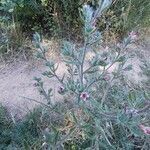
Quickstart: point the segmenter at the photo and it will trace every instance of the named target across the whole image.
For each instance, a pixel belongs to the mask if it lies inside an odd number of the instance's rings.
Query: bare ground
[[[44,101],[43,97],[38,93],[37,87],[35,87],[35,81],[32,79],[35,77],[41,77],[41,73],[46,70],[45,65],[44,67],[43,63],[33,59],[34,60],[26,61],[18,61],[18,62],[7,65],[0,65],[0,102],[8,107],[10,112],[14,116],[19,113],[20,114],[27,112],[34,108],[37,104],[34,101],[26,99],[25,97],[37,100],[38,101]],[[133,70],[127,73],[127,77],[131,80],[135,82],[136,84],[140,84],[142,80],[146,80],[147,77],[142,74],[142,71],[140,67],[141,63],[140,57],[136,56],[136,57],[132,59],[128,62],[133,65]],[[61,96],[57,94],[57,89],[59,85],[59,83],[54,79],[48,79],[44,78],[45,88],[49,88],[50,87],[54,89],[54,101],[59,100],[63,99],[62,98]],[[142,48],[138,46],[136,47],[134,46],[130,48],[131,51],[134,50],[138,53],[140,49],[140,51],[145,51],[143,52],[146,53],[147,60],[149,57],[149,50],[146,51]],[[62,75],[65,71],[66,67],[62,62],[58,63],[60,64],[58,70],[57,74]],[[87,57],[90,57],[90,52]],[[114,66],[111,68],[113,69],[116,67]]]

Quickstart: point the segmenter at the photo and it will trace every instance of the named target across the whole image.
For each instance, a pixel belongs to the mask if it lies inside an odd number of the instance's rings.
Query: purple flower
[[[89,98],[89,94],[87,92],[83,92],[80,94],[80,98],[85,101]]]
[[[65,88],[63,86],[59,86],[58,91],[59,94],[63,94],[65,92]]]
[[[132,40],[136,40],[138,37],[138,36],[137,32],[131,31],[129,34],[130,39]]]
[[[108,81],[112,78],[108,75],[105,75],[103,79],[106,81]]]

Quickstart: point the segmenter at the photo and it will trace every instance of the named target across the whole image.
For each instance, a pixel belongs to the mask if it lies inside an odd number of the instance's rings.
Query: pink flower
[[[131,39],[132,40],[136,40],[138,37],[137,32],[131,31],[129,34],[129,36]]]
[[[63,94],[65,90],[65,88],[63,86],[59,86],[58,91],[59,94]]]
[[[150,135],[150,127],[148,127],[143,125],[138,126],[140,127],[140,129],[145,133],[143,134]]]
[[[103,79],[106,81],[108,81],[112,78],[108,75],[105,75]]]
[[[89,98],[89,94],[86,92],[82,92],[80,96],[81,99],[85,101]]]

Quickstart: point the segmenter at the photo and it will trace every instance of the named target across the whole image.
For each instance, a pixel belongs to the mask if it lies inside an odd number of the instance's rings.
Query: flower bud
[[[108,75],[105,75],[103,79],[106,81],[108,81],[112,78]]]
[[[81,99],[85,101],[89,98],[89,94],[86,92],[82,92],[80,96]]]
[[[63,86],[59,86],[58,91],[59,94],[63,94],[65,92],[65,88]]]

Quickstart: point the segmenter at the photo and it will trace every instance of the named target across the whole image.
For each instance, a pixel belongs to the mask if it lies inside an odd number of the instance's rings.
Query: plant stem
[[[83,87],[83,82],[84,74],[84,70],[83,72],[85,58],[87,47],[88,41],[86,37],[85,40],[83,53],[82,60],[81,59],[80,71],[79,75],[81,87]]]
[[[113,77],[110,82],[108,86],[106,88],[104,92],[104,94],[101,101],[101,106],[103,106],[103,104],[107,96],[107,94],[112,85],[111,84],[114,79],[114,77]]]

